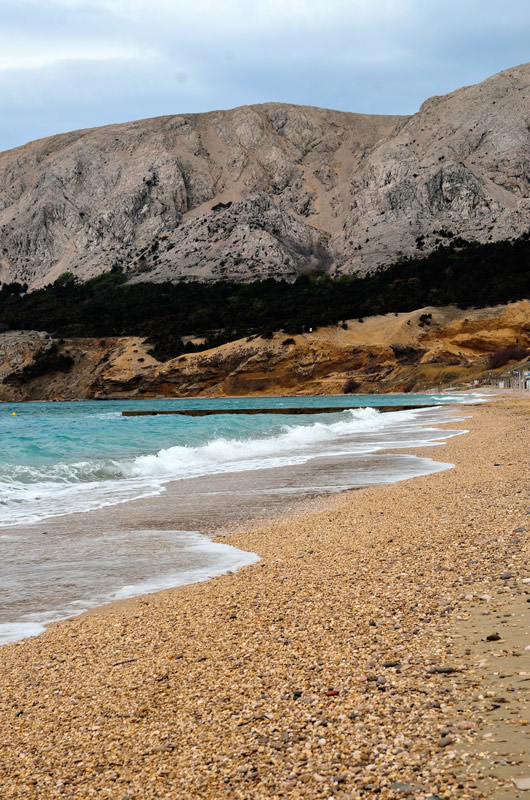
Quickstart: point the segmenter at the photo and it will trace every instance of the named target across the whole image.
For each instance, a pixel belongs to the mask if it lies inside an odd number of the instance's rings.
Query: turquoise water
[[[446,395],[332,396],[331,397],[259,398],[0,404],[0,526],[31,522],[69,512],[85,510],[159,493],[164,482],[220,472],[279,466],[300,461],[332,445],[333,451],[351,435],[371,434],[370,441],[358,442],[353,451],[365,452],[378,446],[378,440],[387,438],[404,423],[419,419],[415,411],[381,415],[367,408],[342,413],[304,416],[274,415],[217,415],[195,418],[176,415],[123,418],[120,411],[127,409],[231,408],[309,406],[386,406],[412,404],[443,405],[462,398]]]
[[[0,404],[0,644],[42,632],[47,624],[112,600],[200,580],[252,563],[258,556],[211,540],[203,533],[284,509],[286,502],[363,486],[387,483],[450,468],[440,461],[398,452],[406,448],[439,445],[460,431],[438,427],[456,418],[445,405],[472,401],[478,398],[449,395],[326,397]],[[180,416],[121,417],[122,410],[197,408],[294,407],[302,406],[345,406],[345,411],[315,415],[217,415],[195,418]],[[375,406],[421,404],[421,408],[381,414]]]
[[[126,410],[278,408],[344,406],[371,407],[410,405],[443,405],[463,399],[454,395],[406,395],[323,396],[311,397],[195,399],[191,400],[142,400],[45,403],[0,403],[0,426],[1,460],[13,464],[21,463],[30,466],[50,465],[64,462],[71,463],[82,459],[123,458],[156,451],[167,445],[167,436],[186,446],[196,446],[219,436],[247,439],[273,435],[282,429],[290,417],[273,415],[233,416],[226,415],[195,418],[168,416],[122,419],[121,412]],[[305,425],[315,423],[315,417],[303,419],[299,416],[293,416],[290,421]],[[14,411],[18,417],[11,418]]]

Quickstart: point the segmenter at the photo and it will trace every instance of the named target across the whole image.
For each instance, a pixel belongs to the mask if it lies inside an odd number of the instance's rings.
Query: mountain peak
[[[437,246],[448,233],[483,242],[518,235],[529,228],[530,124],[530,62],[501,72],[480,83],[429,99],[410,117],[367,115],[273,102],[199,114],[181,114],[73,132],[45,139],[0,154],[0,281],[20,280],[36,288],[69,271],[85,279],[118,265],[134,280],[295,278],[302,271],[321,268],[334,274],[360,272]]]

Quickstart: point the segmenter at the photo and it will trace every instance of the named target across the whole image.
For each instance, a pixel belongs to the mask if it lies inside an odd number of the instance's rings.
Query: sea
[[[49,623],[70,617],[102,604],[205,579],[246,566],[260,557],[211,538],[230,531],[235,525],[281,513],[307,500],[351,489],[397,481],[450,468],[444,461],[399,452],[411,448],[440,445],[463,430],[438,425],[460,421],[467,414],[454,411],[454,405],[480,401],[482,397],[467,394],[397,395],[64,402],[0,403],[0,645],[41,633]],[[290,408],[299,407],[339,407],[344,410],[313,415],[257,414],[122,416],[122,411],[203,409]],[[418,406],[383,414],[381,407]]]

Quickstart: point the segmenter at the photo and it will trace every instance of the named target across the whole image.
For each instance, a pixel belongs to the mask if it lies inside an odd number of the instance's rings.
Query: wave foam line
[[[131,469],[131,476],[188,477],[215,472],[223,467],[223,471],[244,470],[260,466],[272,458],[275,466],[282,455],[289,458],[289,464],[305,460],[312,446],[327,442],[331,443],[353,434],[374,432],[393,426],[399,414],[401,422],[412,420],[415,412],[395,412],[391,414],[382,414],[373,408],[344,411],[345,418],[333,423],[316,422],[310,425],[285,426],[282,433],[272,437],[245,440],[218,438],[201,446],[193,447],[176,446],[162,450],[155,454],[136,457]]]
[[[317,455],[325,455],[325,444],[336,448],[342,441],[350,453],[365,454],[385,448],[385,430],[395,429],[404,432],[411,423],[414,430],[425,430],[425,445],[433,438],[421,421],[425,408],[383,414],[373,408],[345,409],[338,421],[284,426],[282,432],[268,437],[242,439],[219,437],[198,446],[175,446],[153,453],[122,461],[112,460],[32,467],[19,465],[9,475],[10,465],[0,465],[0,527],[33,522],[78,511],[88,511],[164,492],[163,484],[171,481],[211,474],[300,464]],[[349,443],[348,438],[357,436],[359,441]],[[445,430],[439,438],[447,438]]]

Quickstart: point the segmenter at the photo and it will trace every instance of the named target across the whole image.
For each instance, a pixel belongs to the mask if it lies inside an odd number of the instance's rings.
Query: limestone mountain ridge
[[[427,100],[416,114],[406,117],[368,115],[275,103],[197,114],[182,114],[56,135],[0,154],[0,282],[21,281],[36,289],[68,271],[84,280],[118,266],[133,280],[251,280],[268,277],[292,279],[304,271],[321,270],[334,274],[361,273],[404,256],[427,252],[453,236],[481,242],[517,237],[530,228],[530,63],[501,72],[479,84]]]

